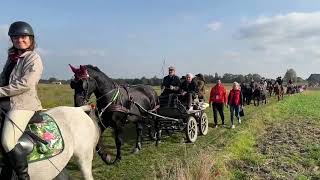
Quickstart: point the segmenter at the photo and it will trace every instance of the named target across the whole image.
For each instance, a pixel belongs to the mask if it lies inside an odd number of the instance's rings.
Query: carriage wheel
[[[198,133],[198,129],[196,120],[193,116],[189,116],[187,121],[186,132],[187,141],[192,143],[196,141]]]
[[[199,131],[200,129],[200,134],[202,135],[206,135],[208,132],[208,117],[206,113],[203,113],[201,117],[199,127],[200,125]]]

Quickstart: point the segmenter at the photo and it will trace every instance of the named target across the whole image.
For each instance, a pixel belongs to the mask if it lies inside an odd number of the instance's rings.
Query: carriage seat
[[[178,99],[178,95],[173,93],[168,95],[163,95],[159,96],[160,107],[176,107],[176,106]]]

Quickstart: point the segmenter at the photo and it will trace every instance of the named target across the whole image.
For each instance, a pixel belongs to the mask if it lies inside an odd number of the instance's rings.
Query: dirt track
[[[258,179],[298,179],[296,178],[320,179],[320,124],[313,121],[299,120],[292,120],[280,124],[278,123],[268,127],[262,137],[260,137],[256,146],[256,153],[263,160],[255,162],[244,160],[241,162],[235,162],[240,170],[247,173],[249,178]]]

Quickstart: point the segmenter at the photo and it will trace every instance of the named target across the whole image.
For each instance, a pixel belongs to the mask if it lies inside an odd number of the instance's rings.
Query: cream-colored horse
[[[30,177],[31,180],[50,180],[56,177],[60,173],[70,160],[72,156],[75,156],[78,161],[78,164],[81,170],[84,179],[89,180],[93,180],[92,171],[92,163],[94,152],[100,133],[97,125],[95,121],[88,116],[84,111],[87,106],[79,107],[67,107],[61,106],[50,109],[45,113],[49,114],[52,118],[54,118],[60,129],[62,136],[64,140],[64,149],[62,153],[46,160],[38,161],[30,163],[28,168]]]

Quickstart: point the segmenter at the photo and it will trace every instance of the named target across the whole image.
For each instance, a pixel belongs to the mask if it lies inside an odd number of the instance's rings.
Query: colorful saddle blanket
[[[34,137],[35,134],[36,138],[33,137],[35,144],[34,144],[32,152],[28,155],[28,161],[31,162],[42,160],[49,158],[50,158],[59,154],[63,151],[64,147],[64,142],[59,128],[54,119],[46,113],[44,112],[40,112],[35,114],[33,118],[30,121],[26,129],[26,131],[30,131],[33,135]]]

